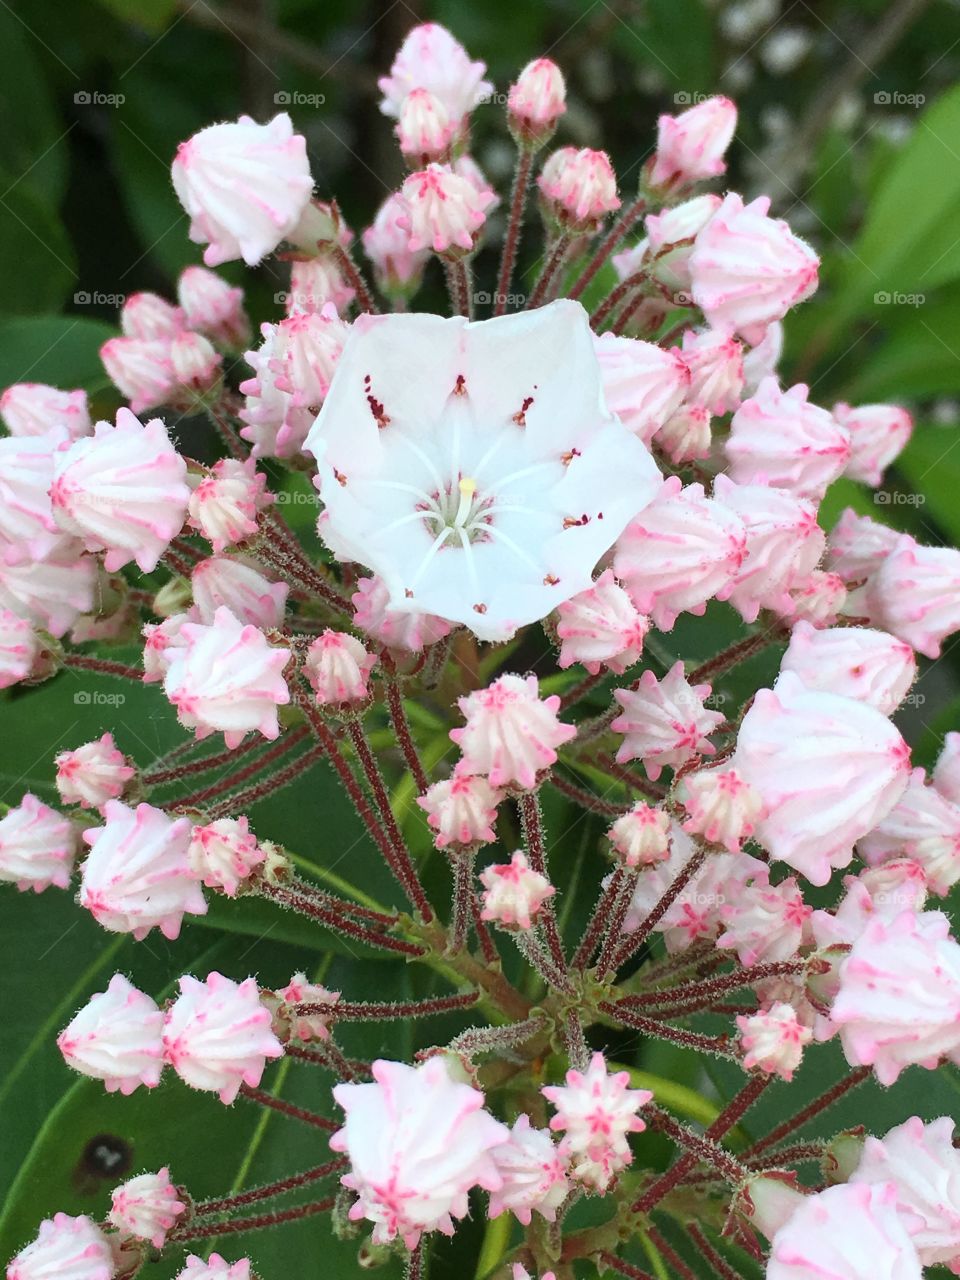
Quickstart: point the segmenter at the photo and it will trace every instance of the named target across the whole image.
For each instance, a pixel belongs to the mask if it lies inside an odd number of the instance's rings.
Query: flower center
[[[489,511],[493,504],[493,498],[478,494],[476,480],[471,477],[461,477],[458,481],[433,494],[429,500],[419,505],[431,536],[452,535],[461,542],[465,539],[471,543],[485,537],[492,522],[492,517]]]

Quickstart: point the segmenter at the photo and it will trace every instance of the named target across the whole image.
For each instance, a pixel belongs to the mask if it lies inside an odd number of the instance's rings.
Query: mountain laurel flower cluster
[[[784,321],[817,287],[819,257],[759,195],[749,201],[724,185],[737,108],[720,96],[659,119],[654,150],[630,186],[604,151],[574,145],[562,68],[539,57],[501,95],[450,31],[431,23],[413,28],[378,86],[409,172],[355,235],[330,192],[315,190],[304,139],[288,115],[214,123],[179,145],[171,176],[199,255],[169,292],[130,295],[101,359],[126,405],[100,420],[84,391],[20,382],[0,397],[0,688],[97,689],[107,721],[87,738],[67,722],[31,793],[13,798],[0,817],[0,877],[9,892],[71,893],[124,959],[81,992],[55,1043],[95,1112],[100,1090],[185,1110],[178,1127],[153,1118],[150,1151],[169,1136],[162,1167],[133,1166],[91,1213],[39,1202],[7,1280],[128,1280],[162,1260],[182,1280],[263,1280],[254,1235],[318,1215],[365,1267],[392,1259],[418,1280],[462,1232],[494,1280],[767,1275],[767,1280],[916,1280],[927,1266],[960,1270],[960,1162],[948,1116],[907,1114],[886,1134],[871,1134],[870,1089],[907,1079],[919,1110],[936,1067],[960,1063],[960,951],[941,901],[960,880],[960,734],[925,772],[893,719],[925,666],[960,629],[960,555],[847,509],[831,529],[820,504],[835,481],[876,487],[911,434],[910,414],[898,405],[822,405],[778,372]],[[178,1142],[206,1145],[200,1113],[267,1111],[315,1153],[311,1162],[237,1188],[211,1142],[207,1200],[178,1180]],[[210,268],[270,259],[291,279],[285,308],[253,334],[242,291]],[[471,116],[498,105],[518,160],[511,193],[495,191],[470,154]],[[234,917],[248,947],[210,959],[194,944],[173,987],[150,995],[149,958]],[[332,953],[317,972],[270,971],[257,943],[273,933]],[[314,801],[312,846],[289,849],[268,815]],[[172,747],[156,759],[118,689],[167,720]],[[375,1000],[350,986],[355,974],[377,969]]]

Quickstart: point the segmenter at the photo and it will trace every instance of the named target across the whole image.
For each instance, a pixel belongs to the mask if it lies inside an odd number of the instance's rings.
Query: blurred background
[[[307,140],[319,196],[334,196],[359,232],[403,175],[390,124],[379,112],[377,84],[410,26],[429,18],[444,23],[488,69],[499,93],[475,111],[473,153],[501,193],[509,188],[514,156],[504,123],[503,94],[525,61],[548,53],[568,76],[569,108],[555,142],[605,148],[628,197],[654,144],[657,118],[719,91],[737,100],[741,115],[727,180],[748,197],[763,193],[823,257],[820,292],[788,319],[784,382],[807,381],[817,404],[893,400],[907,404],[918,422],[913,440],[877,493],[845,480],[832,487],[822,510],[827,527],[846,505],[907,530],[926,543],[960,543],[960,3],[956,0],[740,0],[322,0],[0,0],[0,122],[0,386],[25,380],[86,387],[103,417],[118,403],[96,355],[125,297],[144,288],[172,296],[178,270],[201,259],[170,185],[169,166],[178,143],[207,124],[246,112],[261,120],[286,110]],[[158,995],[190,967],[282,983],[297,966],[353,993],[425,995],[430,988],[403,967],[346,955],[331,940],[249,900],[188,926],[178,944],[106,935],[56,891],[35,899],[2,894],[4,1031],[0,1036],[0,1192],[8,1196],[0,1222],[0,1257],[10,1256],[53,1209],[100,1211],[107,1191],[123,1174],[175,1160],[174,1173],[202,1195],[265,1180],[325,1158],[315,1138],[175,1087],[121,1101],[68,1075],[52,1042],[72,1011],[118,967]],[[90,682],[68,707],[58,684],[4,696],[0,740],[0,801],[17,803],[25,787],[52,801],[52,752],[98,735],[118,720],[114,683]],[[338,792],[321,782],[257,806],[255,826],[299,852],[377,894],[391,891]],[[925,670],[900,723],[924,765],[935,755],[944,730],[960,727],[960,648],[955,644]],[[319,1219],[288,1236],[237,1242],[260,1261],[263,1280],[316,1270],[300,1264],[309,1249],[328,1275],[356,1276],[357,1241],[336,1242]],[[157,690],[135,690],[122,709],[124,747],[145,764],[183,737]],[[700,1080],[679,1056],[623,1045],[622,1056],[671,1083],[677,1108],[690,1119],[710,1120]],[[598,832],[582,822],[564,831],[556,851],[571,901],[581,866],[591,886],[599,873]],[[232,264],[222,272],[245,286],[255,322],[278,317],[283,267],[244,271]],[[436,1275],[481,1275],[494,1253],[480,1221],[458,1233],[458,1251],[442,1255]],[[452,1032],[439,1023],[390,1036],[391,1056],[401,1056]],[[956,1072],[923,1080],[934,1115],[956,1107]],[[825,1049],[797,1086],[812,1096],[839,1066]],[[350,1051],[371,1057],[385,1047],[378,1027],[355,1035]],[[901,1120],[904,1094],[896,1089],[866,1104]],[[719,616],[703,655],[721,647],[731,622]],[[537,235],[528,234],[521,272],[535,274]],[[477,272],[492,283],[498,253],[480,253]],[[309,1087],[292,1082],[293,1097],[310,1099]],[[287,1089],[281,1067],[271,1087]]]

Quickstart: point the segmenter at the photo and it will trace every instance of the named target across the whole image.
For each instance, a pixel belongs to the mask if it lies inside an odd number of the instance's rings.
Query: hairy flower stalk
[[[951,735],[928,778],[892,719],[926,658],[960,632],[960,555],[848,511],[830,532],[820,506],[833,480],[876,486],[910,434],[899,406],[819,406],[776,374],[784,318],[817,287],[818,257],[768,205],[707,189],[723,174],[737,110],[719,96],[663,117],[636,196],[623,198],[606,152],[549,143],[567,108],[562,70],[543,57],[525,67],[507,94],[506,124],[518,150],[500,255],[488,251],[496,193],[469,153],[471,114],[494,88],[452,33],[431,22],[409,32],[380,88],[409,172],[356,239],[329,192],[314,193],[304,140],[288,116],[213,124],[179,147],[172,178],[206,262],[181,274],[176,304],[149,293],[128,298],[103,362],[131,408],[93,425],[84,393],[19,383],[0,398],[0,688],[41,684],[89,694],[142,684],[182,737],[163,757],[138,759],[139,740],[119,714],[90,741],[61,741],[47,792],[14,797],[0,818],[0,878],[13,893],[70,891],[103,930],[140,941],[248,910],[292,917],[338,960],[318,974],[240,970],[184,975],[168,1000],[138,989],[134,962],[84,995],[56,1041],[65,1066],[110,1092],[201,1090],[215,1105],[256,1107],[311,1138],[316,1158],[200,1201],[177,1181],[176,1160],[118,1185],[102,1222],[37,1204],[36,1230],[10,1263],[7,1280],[125,1280],[156,1256],[183,1280],[258,1280],[255,1234],[329,1215],[331,1233],[356,1243],[359,1267],[392,1256],[417,1280],[467,1216],[490,1221],[480,1260],[493,1280],[569,1280],[593,1267],[641,1280],[648,1255],[658,1275],[735,1277],[757,1262],[770,1280],[879,1275],[915,1280],[924,1266],[960,1266],[960,1179],[949,1120],[909,1118],[885,1135],[830,1135],[831,1107],[861,1084],[960,1063],[960,948],[939,903],[960,880],[960,740]],[[291,273],[291,301],[252,338],[241,292],[206,268],[273,257]],[[792,1082],[830,1039],[841,1067],[802,1108],[789,1103]],[[270,830],[268,800],[315,815],[304,848]],[[448,275],[451,316],[416,309],[431,256]],[[544,226],[530,296],[512,295],[521,253],[532,258],[531,188]],[[203,438],[202,463],[177,451],[168,422],[189,409]],[[708,1056],[743,1072],[739,1089],[697,1097]],[[284,505],[311,482],[321,551]],[[654,1040],[670,1047],[692,1088],[650,1073]],[[618,279],[589,315],[578,302],[611,259]],[[758,1099],[774,1086],[780,1120],[764,1133]],[[281,1097],[280,1059],[302,1088]],[[357,816],[350,840],[340,835],[338,806]],[[117,647],[141,638],[142,666]],[[185,1256],[206,1241],[231,1255]]]

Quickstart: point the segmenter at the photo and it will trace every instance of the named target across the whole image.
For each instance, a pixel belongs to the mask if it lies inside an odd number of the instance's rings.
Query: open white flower
[[[321,411],[304,445],[318,460],[317,486],[325,505],[319,531],[336,556],[368,566],[387,583],[391,609],[424,612],[466,625],[483,640],[503,640],[591,585],[595,563],[660,487],[660,476],[646,448],[606,407],[586,313],[579,304],[564,299],[541,309],[477,323],[425,314],[362,316],[353,327]]]

